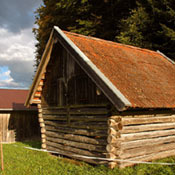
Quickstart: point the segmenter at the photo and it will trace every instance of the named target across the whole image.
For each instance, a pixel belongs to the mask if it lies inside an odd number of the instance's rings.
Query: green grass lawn
[[[175,166],[152,165],[138,165],[131,168],[131,167],[120,170],[117,168],[111,170],[104,166],[94,166],[63,158],[59,157],[53,156],[47,153],[30,150],[23,148],[24,146],[31,147],[40,148],[40,143],[35,142],[31,142],[19,143],[12,144],[3,144],[4,160],[4,171],[0,173],[0,174],[5,175],[175,175]],[[175,163],[175,158],[167,158],[159,161],[163,162],[168,162]]]

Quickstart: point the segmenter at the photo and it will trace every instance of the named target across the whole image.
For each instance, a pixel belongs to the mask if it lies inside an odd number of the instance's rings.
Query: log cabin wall
[[[146,114],[146,111],[139,114],[135,113],[127,113],[129,114],[111,116],[108,122],[109,129],[108,132],[108,137],[107,142],[108,140],[107,150],[111,158],[115,158],[124,160],[135,161],[150,161],[163,158],[170,156],[175,156],[175,114],[173,113],[164,112],[160,113],[155,111],[148,114]],[[116,162],[114,161],[109,164],[111,168],[118,166],[122,168],[133,165],[135,164],[132,162]]]
[[[41,101],[41,109],[39,109],[39,120],[41,120],[40,125],[42,124],[42,147],[48,150],[56,151],[63,155],[75,158],[73,154],[88,156],[102,157],[106,157],[107,132],[108,128],[107,124],[108,118],[110,115],[110,103],[101,91],[74,60],[71,55],[64,50],[63,47],[58,44],[56,44],[53,49],[50,61],[48,65],[46,70],[44,84],[42,92]],[[104,161],[97,161],[78,157],[77,159],[86,161],[92,163],[107,163]]]

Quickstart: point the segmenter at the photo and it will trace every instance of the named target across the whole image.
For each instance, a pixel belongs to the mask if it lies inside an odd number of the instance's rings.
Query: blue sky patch
[[[4,66],[0,67],[0,81],[7,80],[9,79],[9,74],[6,72],[9,72],[9,70],[7,66]]]

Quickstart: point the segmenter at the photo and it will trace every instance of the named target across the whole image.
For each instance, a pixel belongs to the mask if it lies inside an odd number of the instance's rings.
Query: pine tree
[[[173,0],[158,0],[160,1],[152,0],[145,0],[141,1],[137,1],[137,7],[131,11],[131,14],[127,18],[122,20],[121,25],[121,30],[120,34],[115,38],[122,43],[129,44],[154,50],[159,50],[168,56],[173,59],[175,59],[175,49],[174,51],[175,41],[175,1]]]
[[[60,1],[52,0],[43,0],[43,5],[37,9],[36,14],[36,19],[35,23],[37,24],[38,28],[34,28],[33,31],[38,42],[36,46],[37,50],[36,51],[36,66],[38,66],[45,46],[52,28],[55,25],[59,26],[61,29],[82,34],[94,36],[110,40],[116,40],[115,37],[120,32],[119,27],[119,22],[123,17],[127,17],[131,9],[135,8],[135,0],[94,0],[58,0]]]

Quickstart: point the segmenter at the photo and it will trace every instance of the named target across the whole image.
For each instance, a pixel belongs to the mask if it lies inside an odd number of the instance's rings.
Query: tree
[[[158,0],[160,1],[152,0],[142,0],[138,1],[137,2],[137,7],[131,11],[131,15],[124,19],[122,19],[121,25],[121,29],[120,33],[116,37],[116,39],[122,43],[129,44],[154,50],[159,50],[164,53],[168,56],[173,59],[175,59],[175,52],[174,48],[175,44],[175,4],[174,6],[175,1],[173,0]]]
[[[135,0],[124,0],[126,1],[120,0],[58,0],[60,1],[52,0],[43,0],[43,5],[38,8],[36,12],[36,18],[35,22],[39,28],[34,28],[33,31],[38,42],[36,45],[37,50],[36,51],[36,66],[38,66],[45,46],[52,28],[55,25],[59,26],[61,29],[82,34],[87,35],[95,36],[101,38],[115,41],[116,40],[115,36],[119,34],[120,30],[119,29],[119,22],[123,17],[127,17],[129,14],[131,8],[132,10],[135,6]]]

